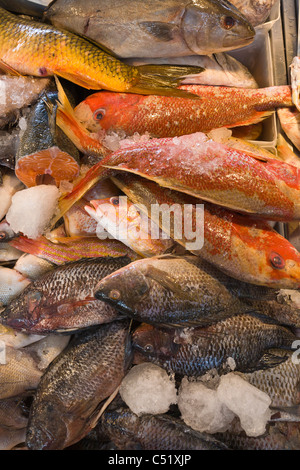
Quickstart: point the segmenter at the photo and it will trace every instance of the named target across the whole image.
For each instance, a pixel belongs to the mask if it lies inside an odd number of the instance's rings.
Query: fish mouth
[[[254,41],[255,35],[255,30],[254,32],[249,34],[249,36],[241,37],[229,34],[225,36],[225,37],[223,41],[223,47],[227,49],[232,49],[233,47],[238,48],[245,47],[245,46],[250,44]]]
[[[134,311],[121,301],[112,300],[106,293],[101,291],[102,290],[98,290],[94,292],[94,297],[98,300],[104,301],[106,303],[112,306],[121,313],[127,315],[131,317],[134,315]]]

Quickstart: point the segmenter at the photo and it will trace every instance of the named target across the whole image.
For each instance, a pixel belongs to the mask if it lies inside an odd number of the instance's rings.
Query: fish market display
[[[200,433],[195,431],[187,426],[180,420],[171,416],[161,415],[144,415],[139,417],[133,413],[127,408],[121,408],[114,411],[105,411],[99,422],[97,432],[110,438],[120,450],[190,450],[226,450],[227,446],[208,434]]]
[[[16,156],[15,174],[27,187],[35,186],[37,178],[43,178],[43,176],[52,176],[54,182],[59,186],[60,181],[67,180],[72,180],[79,175],[79,152],[72,142],[66,137],[62,131],[56,124],[56,102],[58,98],[57,92],[48,92],[42,95],[40,99],[32,109],[27,121],[27,126],[20,140]]]
[[[75,108],[74,112],[79,121],[86,126],[89,131],[95,132],[100,129],[117,132],[124,131],[128,136],[136,133],[143,134],[147,132],[153,137],[172,137],[200,132],[208,132],[217,128],[249,125],[259,122],[267,117],[278,107],[293,106],[290,87],[286,86],[257,89],[256,90],[226,87],[187,85],[179,88],[201,97],[199,100],[189,100],[185,98],[160,97],[110,93],[111,92],[101,92],[93,94]]]
[[[185,0],[151,0],[147,2],[140,0],[134,0],[129,2],[125,0],[88,0],[83,3],[81,0],[57,0],[46,12],[46,18],[56,26],[83,34],[111,50],[119,57],[176,57],[194,54],[207,54],[234,49],[245,46],[253,41],[255,32],[252,26],[240,12],[230,3],[226,1],[210,0],[196,0],[191,3]]]
[[[111,257],[85,259],[65,264],[45,274],[30,284],[1,314],[1,321],[8,326],[31,333],[41,334],[58,331],[70,331],[112,321],[119,318],[120,314],[113,308],[95,298],[93,293],[95,286],[99,279],[121,267],[129,263],[130,259],[126,257],[110,258]]]
[[[138,361],[151,361],[182,376],[194,377],[203,375],[211,369],[216,369],[220,374],[226,367],[226,360],[231,357],[235,362],[235,371],[250,372],[275,366],[288,359],[268,352],[272,348],[280,348],[291,350],[296,337],[287,328],[283,327],[253,313],[237,315],[220,321],[208,327],[182,328],[159,328],[146,324],[139,326],[133,334],[133,345],[138,353]]]
[[[87,40],[69,32],[16,16],[0,8],[0,15],[1,24],[0,33],[3,37],[0,50],[0,59],[1,67],[13,73],[43,77],[58,75],[86,88],[98,90],[102,88],[117,91],[145,93],[163,93],[178,96],[186,96],[186,92],[175,89],[180,77],[200,70],[187,67],[165,66],[141,67],[128,66]],[[40,63],[40,55],[44,60]],[[49,41],[51,49],[49,53]]]
[[[66,350],[49,367],[41,380],[30,411],[26,440],[27,447],[32,450],[39,450],[62,449],[84,438],[95,425],[92,420],[96,418],[98,404],[113,393],[120,383],[131,363],[131,350],[129,332],[129,322],[125,320],[111,323],[83,333],[75,337]]]
[[[290,65],[290,78],[276,69],[280,42],[276,14],[286,15],[285,3],[274,0],[148,0],[0,0],[0,450],[113,450],[115,464],[123,451],[175,451],[206,450],[299,450],[300,318],[300,169],[298,57]],[[288,22],[280,19],[286,40]]]

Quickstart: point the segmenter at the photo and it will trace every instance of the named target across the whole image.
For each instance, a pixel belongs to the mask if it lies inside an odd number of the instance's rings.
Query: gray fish
[[[41,334],[52,332],[71,331],[97,324],[112,321],[123,316],[112,307],[101,301],[95,299],[93,292],[96,284],[101,278],[130,262],[129,257],[108,258],[91,258],[65,264],[46,273],[39,278],[31,282],[28,286],[17,298],[13,300],[1,314],[1,322],[17,330]]]
[[[133,345],[138,353],[135,358],[135,362],[141,362],[150,361],[166,369],[174,372],[182,376],[194,377],[203,375],[208,371],[215,368],[220,374],[226,372],[228,357],[235,360],[235,370],[239,372],[250,372],[275,366],[286,360],[289,356],[281,357],[269,353],[269,349],[276,348],[291,350],[296,337],[286,328],[274,323],[267,323],[266,318],[254,313],[237,315],[226,319],[204,328],[158,328],[145,324],[140,325],[133,334]]]
[[[241,13],[231,4],[225,0],[195,0],[191,2],[184,0],[152,0],[146,2],[142,0],[85,0],[57,0],[48,10],[45,15],[46,19],[56,26],[87,36],[107,48],[120,57],[167,57],[197,54],[207,54],[234,49],[247,45],[253,41],[255,33],[254,29]]]
[[[94,426],[99,404],[113,393],[121,382],[132,359],[128,320],[114,322],[91,329],[75,336],[67,349],[48,368],[41,380],[30,411],[27,433],[26,444],[30,450],[59,450],[74,444],[87,435]]]
[[[227,450],[228,447],[208,434],[201,433],[190,428],[181,419],[166,415],[144,415],[139,417],[126,408],[122,408],[112,411],[105,411],[101,418],[98,427],[101,433],[106,433],[119,450],[222,450]]]
[[[95,287],[95,297],[108,303],[121,312],[139,321],[154,324],[166,324],[172,326],[204,326],[233,315],[246,311],[254,310],[250,303],[259,300],[261,304],[276,302],[276,290],[242,282],[223,273],[209,263],[199,257],[191,255],[178,256],[170,255],[162,255],[145,259],[137,260],[103,278]],[[244,299],[249,300],[250,305],[244,304]],[[281,304],[278,309],[282,308]]]
[[[198,74],[185,76],[181,81],[181,84],[194,85],[206,85],[227,86],[243,88],[258,88],[258,84],[246,66],[230,55],[225,53],[215,53],[211,55],[197,55],[180,57],[160,58],[138,59],[126,59],[125,62],[131,65],[142,65],[147,63],[160,65],[164,64],[177,65],[187,65],[201,67],[205,70]]]
[[[280,0],[229,0],[235,7],[239,9],[241,13],[245,16],[252,25],[255,26],[259,25],[265,22],[270,14],[272,7]]]

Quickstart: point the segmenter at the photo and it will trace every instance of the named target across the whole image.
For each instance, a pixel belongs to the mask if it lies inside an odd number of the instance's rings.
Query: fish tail
[[[92,136],[76,117],[74,111],[58,78],[55,75],[56,84],[58,92],[58,104],[56,116],[56,123],[73,143],[81,152],[87,154],[103,158],[108,153],[108,149],[102,145],[102,144],[97,138]]]
[[[203,72],[205,69],[201,67],[181,66],[155,65],[148,64],[146,65],[137,66],[139,73],[139,80],[136,85],[128,90],[128,92],[148,95],[152,94],[161,96],[169,96],[196,99],[200,97],[193,93],[183,90],[177,88],[185,77],[192,74],[197,74]]]

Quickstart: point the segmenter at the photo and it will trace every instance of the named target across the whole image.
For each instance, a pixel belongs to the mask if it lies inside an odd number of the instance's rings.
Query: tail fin
[[[160,65],[152,65],[142,65],[137,67],[140,73],[139,80],[136,85],[128,90],[128,92],[148,95],[152,94],[157,95],[179,97],[193,99],[201,99],[198,95],[188,92],[188,91],[177,88],[185,77],[192,74],[198,74],[204,71],[203,67]]]
[[[102,158],[109,153],[109,150],[105,147],[102,144],[98,139],[92,136],[89,132],[77,119],[74,113],[74,111],[58,78],[55,75],[56,84],[58,91],[58,98],[59,100],[56,115],[56,123],[73,143],[82,153],[88,154]]]

